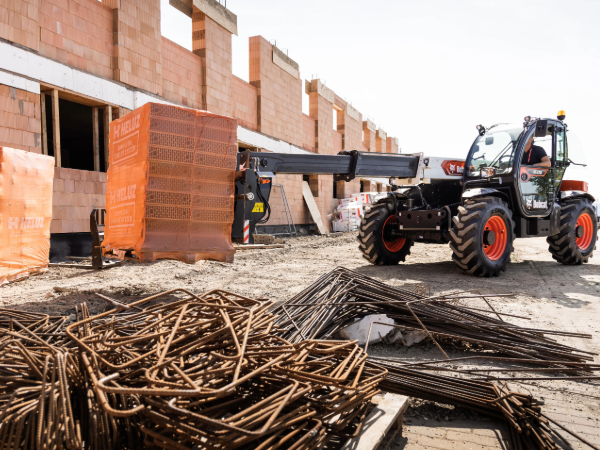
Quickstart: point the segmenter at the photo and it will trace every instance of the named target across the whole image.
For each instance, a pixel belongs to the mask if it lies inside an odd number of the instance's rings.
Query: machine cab
[[[567,126],[559,119],[539,119],[526,117],[523,125],[513,124],[494,125],[488,129],[478,125],[479,135],[473,144],[466,161],[465,184],[468,188],[491,188],[499,192],[514,205],[512,210],[523,217],[538,218],[548,216],[552,211],[566,168],[570,163],[567,153]]]

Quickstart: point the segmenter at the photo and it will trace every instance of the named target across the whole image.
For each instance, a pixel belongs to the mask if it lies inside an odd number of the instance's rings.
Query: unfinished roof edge
[[[335,101],[335,96],[334,92],[318,79],[311,80],[310,92],[315,92],[333,104]]]
[[[273,51],[273,63],[297,79],[301,78],[300,77],[299,68],[299,64],[293,60],[274,45],[272,45]]]
[[[357,121],[360,121],[360,114],[358,110],[348,103],[346,105],[346,112],[348,116]]]
[[[191,18],[192,17],[193,9],[193,0],[169,0],[169,4],[184,14]]]
[[[365,121],[363,121],[363,130],[365,127],[369,130],[373,132],[376,132],[377,128],[375,123],[372,121],[368,119]]]
[[[238,34],[237,21],[237,16],[218,2],[217,0],[191,0],[169,0],[170,4],[181,11],[185,14],[191,17],[190,8],[193,10],[192,6],[196,8],[231,33],[237,36]]]

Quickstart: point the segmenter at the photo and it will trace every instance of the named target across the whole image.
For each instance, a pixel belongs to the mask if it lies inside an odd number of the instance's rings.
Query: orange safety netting
[[[124,251],[133,250],[135,258],[144,261],[163,259],[174,259],[189,263],[205,259],[232,262],[235,251],[231,243],[231,230],[234,208],[234,181],[237,147],[237,121],[231,118],[201,111],[161,104],[148,103],[110,124],[110,153],[106,192],[106,212],[103,252],[123,257]]]
[[[46,271],[49,263],[50,237],[50,228],[52,217],[52,206],[54,167],[55,163],[53,157],[0,146],[0,285],[34,274]]]

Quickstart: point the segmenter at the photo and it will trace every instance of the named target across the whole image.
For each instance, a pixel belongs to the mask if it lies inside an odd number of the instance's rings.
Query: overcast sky
[[[522,123],[524,115],[554,117],[559,109],[566,110],[569,129],[578,134],[585,150],[589,167],[582,176],[569,168],[566,178],[585,177],[596,196],[600,197],[600,151],[598,143],[600,109],[600,1],[592,0],[465,0],[461,1],[433,0],[424,1],[374,0],[369,2],[353,0],[227,0],[227,7],[238,16],[239,37],[233,36],[233,74],[248,81],[248,37],[261,35],[286,51],[299,64],[302,79],[319,78],[390,135],[398,138],[403,153],[424,152],[428,155],[465,157],[476,134],[475,126],[506,122]],[[191,20],[162,0],[162,35],[191,50]],[[308,96],[304,95],[304,112],[308,114]]]

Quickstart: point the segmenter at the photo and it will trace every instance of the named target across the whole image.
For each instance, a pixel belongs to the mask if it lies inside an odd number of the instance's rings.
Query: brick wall
[[[38,153],[42,153],[41,142],[41,122],[40,95],[3,85],[0,85],[0,146],[4,146],[27,151],[32,151]]]
[[[302,113],[303,140],[302,146],[306,151],[316,152],[315,144],[316,140],[316,120]]]
[[[233,112],[232,95],[232,40],[231,33],[194,7],[192,18],[192,44],[194,53],[201,58],[203,73],[203,94],[205,102],[205,109],[214,113],[231,116]]]
[[[342,137],[343,135],[339,132],[334,130],[332,131],[333,149],[333,155],[337,154],[343,150],[342,145]]]
[[[359,114],[359,120],[356,120],[345,113],[338,113],[337,118],[337,131],[343,134],[343,149],[348,151],[353,150],[362,150],[363,145],[362,142],[362,114]]]
[[[162,40],[160,24],[160,0],[120,0],[120,9],[113,9],[113,18],[116,31],[113,35],[113,60],[114,80],[157,94],[162,96],[162,64],[161,60],[162,46]]]
[[[387,135],[384,130],[378,129],[376,132],[376,151],[380,153],[386,153]]]
[[[337,198],[340,199],[351,197],[354,194],[360,193],[360,179],[355,179],[350,182],[338,181],[337,184]]]
[[[387,153],[397,154],[399,150],[397,138],[391,137],[387,137],[387,141],[386,150]]]
[[[39,6],[40,0],[3,0],[0,4],[0,37],[7,40],[35,50],[39,50]]]
[[[285,174],[274,176],[273,181],[274,185],[283,185],[290,210],[295,224],[303,224],[314,223],[303,199],[302,184],[303,179],[302,175]],[[280,187],[273,186],[269,202],[271,206],[271,217],[266,225],[287,225],[287,219],[285,213],[283,200]]]
[[[203,83],[202,63],[201,58],[188,50],[163,37],[162,38],[162,66],[163,76],[162,80],[163,92],[163,96],[168,100],[196,109],[203,109],[202,89]]]
[[[40,41],[39,48],[40,54],[58,61],[109,79],[113,78],[112,62],[113,52],[113,15],[111,9],[95,0],[39,0],[40,5],[39,12]]]
[[[232,92],[233,96],[232,100],[233,104],[233,116],[238,120],[238,124],[241,126],[254,131],[258,131],[257,116],[257,89],[248,83],[235,76],[232,76]]]
[[[261,36],[250,37],[250,83],[257,88],[258,102],[258,131],[283,140],[297,146],[303,146],[302,93],[302,81],[273,63],[273,46]]]
[[[334,154],[334,146],[333,135],[334,131],[333,116],[333,104],[320,95],[316,92],[310,92],[309,97],[309,114],[311,118],[315,119],[317,125],[316,130],[316,140],[315,147],[318,154]]]
[[[71,233],[90,232],[89,219],[92,209],[105,207],[106,180],[106,173],[62,168],[55,168],[53,200],[53,214],[50,233]]]
[[[369,121],[363,121],[363,130],[364,134],[363,145],[367,151],[372,152],[376,152],[376,130],[370,124],[372,123]]]

